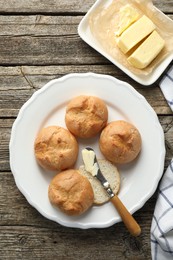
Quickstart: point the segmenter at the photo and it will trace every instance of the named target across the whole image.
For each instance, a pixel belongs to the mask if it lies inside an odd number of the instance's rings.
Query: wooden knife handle
[[[129,231],[133,236],[139,236],[141,233],[141,229],[137,222],[136,221],[118,197],[117,195],[116,195],[109,200],[113,203],[121,217],[125,225]]]

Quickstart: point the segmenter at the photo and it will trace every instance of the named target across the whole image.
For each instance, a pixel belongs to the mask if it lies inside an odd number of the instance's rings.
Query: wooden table
[[[160,90],[158,82],[147,88],[135,82],[107,60],[81,40],[77,33],[77,27],[82,18],[95,1],[91,0],[86,1],[78,0],[48,0],[10,0],[4,1],[0,0],[0,115],[0,259],[20,259],[24,260],[33,259],[65,259],[113,259],[142,259],[151,259],[150,250],[150,227],[156,200],[157,192],[151,197],[143,207],[134,214],[142,229],[142,235],[137,238],[132,237],[121,222],[107,229],[92,229],[84,230],[65,227],[46,219],[41,215],[30,205],[16,187],[9,163],[9,144],[11,128],[20,108],[31,96],[37,90],[50,80],[72,72],[93,72],[107,74],[129,83],[146,98],[157,114],[165,134],[167,152],[165,162],[165,169],[172,157],[173,137],[173,115]],[[173,0],[155,0],[154,4],[161,10],[173,19]]]

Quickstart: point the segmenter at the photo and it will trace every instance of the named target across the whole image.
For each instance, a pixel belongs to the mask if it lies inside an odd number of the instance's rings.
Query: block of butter
[[[125,30],[119,38],[117,43],[119,48],[120,48],[123,53],[127,53],[129,51],[136,45],[151,33],[156,27],[154,24],[147,16],[144,15],[129,27]]]
[[[128,4],[120,8],[119,15],[119,17],[118,30],[115,32],[116,36],[120,36],[127,28],[139,18],[139,14],[135,8]]]
[[[165,42],[161,37],[156,31],[153,31],[143,43],[133,52],[131,56],[127,59],[130,64],[137,68],[142,69],[148,66],[160,52],[164,46],[165,44]]]

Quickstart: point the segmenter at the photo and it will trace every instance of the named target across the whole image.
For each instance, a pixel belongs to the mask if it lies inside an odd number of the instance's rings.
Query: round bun
[[[139,132],[137,128],[133,125],[125,121],[121,120],[117,121],[115,121],[108,124],[103,130],[100,137],[99,143],[100,149],[103,154],[105,158],[114,163],[121,164],[128,163],[135,159],[139,153],[141,149],[141,137]]]
[[[120,186],[120,176],[118,171],[115,165],[108,161],[103,159],[104,160],[98,160],[99,165],[102,172],[102,173],[110,184],[111,187],[114,193],[114,194],[118,193]],[[94,203],[98,205],[106,202],[109,201],[110,198],[107,193],[98,180],[85,170],[85,166],[83,165],[81,166],[80,166],[79,170],[81,173],[83,175],[87,177],[91,184],[94,192]]]
[[[67,170],[57,174],[52,180],[49,186],[48,194],[50,202],[57,207],[62,211],[68,215],[80,215],[90,208],[92,206],[94,198],[93,190],[90,183],[86,177],[82,176],[78,170],[70,169],[68,170]]]
[[[37,160],[41,167],[42,167],[47,170],[56,171],[58,171],[70,168],[74,165],[77,159],[78,153],[78,144],[74,136],[67,130],[61,127],[57,126],[48,126],[50,127],[43,128],[38,134],[34,144],[35,154]]]
[[[100,131],[104,128],[107,123],[108,117],[108,111],[106,105],[100,98],[92,96],[86,96],[82,95],[75,98],[71,100],[67,106],[66,111],[65,119],[66,125],[70,132],[71,132],[76,136],[82,138],[89,138],[94,136]]]

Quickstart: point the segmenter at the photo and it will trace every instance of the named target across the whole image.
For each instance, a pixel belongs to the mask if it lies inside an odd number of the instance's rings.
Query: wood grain
[[[9,254],[12,259],[39,259],[43,257],[43,259],[51,259],[55,256],[55,259],[87,259],[91,258],[102,259],[150,259],[149,242],[149,234],[150,230],[146,226],[150,227],[153,211],[153,203],[155,200],[155,195],[150,199],[142,209],[138,211],[138,214],[134,214],[134,216],[140,224],[142,229],[142,235],[138,238],[131,237],[122,222],[105,229],[94,229],[84,230],[67,228],[46,219],[27,203],[26,200],[16,188],[13,177],[11,173],[5,172],[0,174],[0,198],[1,202],[0,213],[1,218],[0,227],[0,251],[1,259],[8,259]],[[6,187],[8,187],[8,196],[6,196],[7,192]]]
[[[77,37],[77,28],[79,24],[83,17],[83,16],[79,15],[75,16],[70,15],[68,16],[59,16],[43,15],[37,14],[39,15],[26,15],[28,16],[22,15],[9,15],[11,16],[5,15],[1,15],[0,18],[1,29],[0,36],[35,36],[49,37],[50,36],[65,36],[76,35]],[[173,15],[169,14],[171,15],[168,15],[169,18],[173,19]]]
[[[159,87],[159,80],[151,86],[147,87],[138,84],[85,43],[79,36],[77,32],[78,24],[89,9],[95,2],[95,0],[84,1],[78,0],[9,0],[5,1],[0,0],[0,23],[1,27],[0,36],[0,260],[14,260],[19,259],[23,260],[44,259],[73,260],[80,259],[84,260],[93,259],[103,260],[107,259],[112,260],[151,260],[150,243],[150,228],[157,195],[157,190],[143,207],[133,215],[142,228],[142,235],[136,238],[131,236],[122,222],[105,229],[95,229],[83,230],[64,227],[43,217],[36,209],[32,207],[18,189],[11,172],[9,160],[9,145],[12,126],[22,105],[31,97],[33,93],[41,88],[49,81],[67,74],[76,72],[81,73],[91,72],[107,74],[129,83],[140,93],[144,96],[157,114],[165,135],[166,151],[165,165],[166,169],[173,155],[173,115]],[[172,1],[168,0],[161,1],[154,0],[155,5],[173,20],[173,8]]]
[[[0,89],[1,93],[0,98],[0,117],[8,117],[17,116],[18,112],[21,107],[31,96],[34,92],[43,86],[49,81],[53,79],[58,78],[66,74],[79,72],[80,73],[85,73],[89,71],[96,73],[107,74],[117,78],[124,81],[128,81],[136,90],[144,96],[152,107],[153,107],[157,114],[173,114],[168,106],[166,101],[162,94],[160,89],[157,84],[156,84],[151,87],[146,87],[139,84],[135,82],[114,66],[110,64],[111,65],[86,65],[78,66],[74,65],[48,66],[26,66],[4,67],[0,66]]]
[[[82,0],[76,1],[78,0],[71,0],[70,2],[67,0],[48,0],[50,1],[42,0],[43,1],[35,0],[8,0],[5,5],[3,1],[0,1],[0,12],[3,13],[55,13],[53,14],[67,13],[65,14],[71,13],[75,14],[82,13],[86,13],[91,6],[95,3],[95,0],[82,1]],[[160,9],[164,12],[170,12],[172,5],[172,4],[171,0],[167,0],[163,1],[154,0],[153,3]]]

